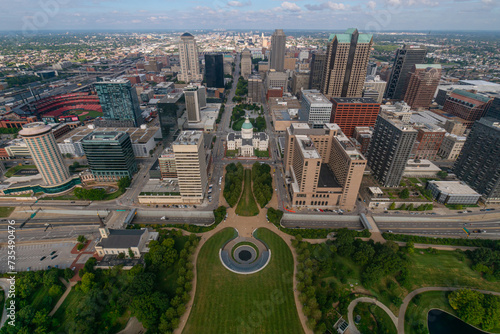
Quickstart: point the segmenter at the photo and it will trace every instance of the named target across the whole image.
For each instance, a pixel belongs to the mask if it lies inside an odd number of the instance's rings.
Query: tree
[[[445,171],[439,171],[437,174],[438,177],[442,179],[446,178],[448,175],[449,174]]]
[[[129,187],[131,183],[131,181],[130,177],[127,176],[122,178],[118,181],[118,186],[119,188],[122,192],[126,190],[125,189]]]
[[[409,192],[408,188],[403,189],[399,194],[399,196],[401,199],[405,199],[409,198]]]
[[[83,235],[78,235],[77,240],[79,243],[85,243],[87,240],[85,236]]]
[[[457,314],[461,319],[470,324],[474,326],[478,326],[482,323],[485,310],[482,304],[483,303],[484,295],[479,292],[471,290],[464,289],[454,291],[449,295],[448,299],[451,307],[456,310]]]
[[[50,296],[55,298],[56,297],[60,296],[63,293],[62,288],[60,285],[53,285],[49,290],[49,292],[48,292]]]
[[[69,281],[74,275],[74,271],[72,269],[68,268],[67,267],[64,271],[64,278]]]
[[[95,275],[94,273],[86,272],[83,276],[81,282],[81,289],[84,293],[88,293],[94,286],[95,284]]]
[[[396,205],[394,201],[390,206],[389,209],[391,210],[395,210],[396,209]]]
[[[130,258],[134,258],[135,256],[134,252],[131,250],[131,248],[128,249],[128,254]]]
[[[118,259],[124,259],[125,257],[125,253],[124,252],[120,252],[118,255]]]

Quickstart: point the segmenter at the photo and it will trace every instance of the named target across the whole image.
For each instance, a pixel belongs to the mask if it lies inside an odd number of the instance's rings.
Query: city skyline
[[[149,3],[147,7],[142,3],[122,1],[118,10],[115,2],[95,1],[88,4],[81,3],[77,5],[66,0],[55,0],[51,2],[39,2],[32,0],[23,0],[15,8],[11,8],[8,16],[3,17],[0,23],[0,31],[38,32],[46,30],[124,29],[128,30],[141,29],[255,29],[266,30],[275,28],[292,29],[343,29],[357,25],[361,31],[420,30],[487,30],[492,31],[500,29],[496,18],[499,13],[499,2],[494,0],[466,1],[451,0],[442,2],[422,0],[348,1],[341,2],[300,0],[296,1],[226,1],[218,0],[208,3],[195,1],[189,2],[173,2],[166,4],[156,1]]]

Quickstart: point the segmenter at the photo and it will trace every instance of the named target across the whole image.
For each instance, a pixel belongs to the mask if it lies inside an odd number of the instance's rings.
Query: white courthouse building
[[[227,135],[227,150],[238,150],[238,155],[245,157],[254,157],[254,150],[267,151],[269,143],[269,138],[267,134],[263,132],[253,133],[253,126],[250,121],[247,117],[241,128],[241,132],[232,132]]]

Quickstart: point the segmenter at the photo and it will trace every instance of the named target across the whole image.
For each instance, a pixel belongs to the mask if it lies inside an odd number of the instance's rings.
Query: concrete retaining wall
[[[137,216],[142,217],[161,217],[167,215],[170,219],[171,217],[180,218],[208,218],[213,219],[214,215],[212,211],[188,211],[180,209],[177,211],[157,211],[137,210]]]
[[[330,214],[332,215],[326,214],[298,214],[284,213],[282,221],[323,221],[327,222],[331,221],[340,222],[359,222],[360,219],[358,215],[344,215]]]

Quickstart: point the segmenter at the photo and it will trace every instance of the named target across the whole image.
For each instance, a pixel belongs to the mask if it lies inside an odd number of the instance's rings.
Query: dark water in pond
[[[243,261],[247,261],[251,258],[252,254],[248,251],[247,250],[243,250],[238,253],[238,257]]]
[[[447,313],[437,309],[431,309],[428,314],[428,328],[430,334],[483,334],[488,333],[480,330],[479,330],[471,326],[459,319]]]

